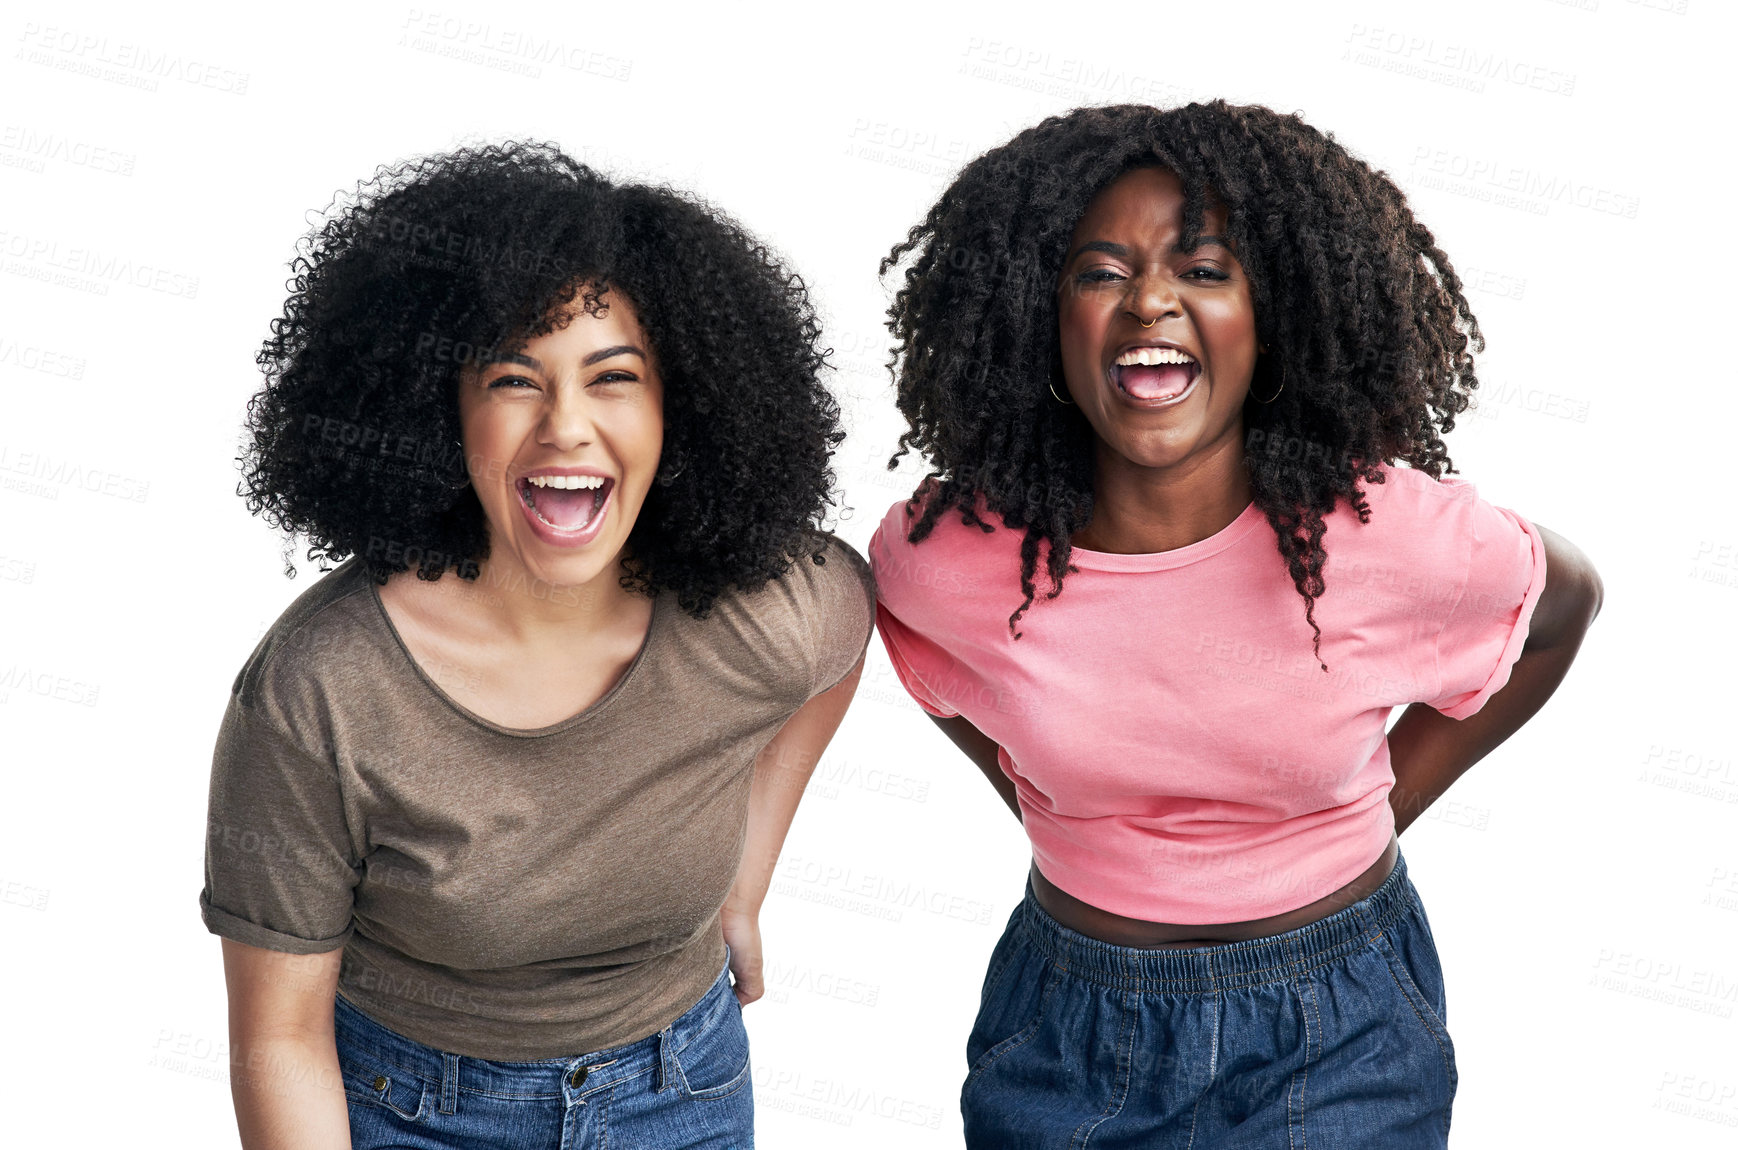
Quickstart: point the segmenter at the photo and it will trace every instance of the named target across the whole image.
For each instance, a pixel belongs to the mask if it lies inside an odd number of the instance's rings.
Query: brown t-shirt
[[[727,592],[704,620],[694,620],[667,593],[656,598],[645,644],[622,678],[590,708],[552,727],[516,731],[482,719],[447,697],[405,649],[364,569],[353,560],[323,578],[295,601],[265,636],[236,680],[214,754],[202,913],[210,931],[245,944],[299,955],[343,948],[341,995],[390,1029],[437,1049],[500,1061],[568,1057],[655,1034],[703,996],[725,963],[719,913],[741,860],[753,761],[793,712],[850,672],[872,634],[873,584],[866,562],[846,543],[829,537],[824,566],[801,557],[789,573],[755,593]]]

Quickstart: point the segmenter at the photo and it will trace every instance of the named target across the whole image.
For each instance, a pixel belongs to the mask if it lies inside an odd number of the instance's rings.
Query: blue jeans
[[[574,1149],[630,1146],[639,1150],[749,1150],[753,1145],[753,1104],[746,1030],[726,969],[699,1002],[661,1032],[634,1043],[568,1058],[526,1062],[497,1062],[445,1053],[415,1042],[380,1025],[340,997],[335,1012],[337,1048],[348,1104],[352,1143],[356,1149],[467,1150],[480,1147]]]
[[[967,1146],[984,1150],[1254,1150],[1401,1150],[1445,1147],[1457,1075],[1445,1014],[1443,978],[1427,920],[1402,859],[1378,891],[1307,927],[1251,941],[1193,948],[1139,949],[1106,944],[1065,928],[1038,906],[1029,888],[991,957],[978,1017],[966,1048],[970,1069],[961,1094]]]

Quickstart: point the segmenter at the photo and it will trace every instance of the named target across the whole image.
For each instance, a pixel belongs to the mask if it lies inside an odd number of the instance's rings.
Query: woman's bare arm
[[[292,955],[241,944],[226,938],[221,940],[228,993],[231,1085],[242,1146],[247,1150],[347,1150],[351,1145],[347,1107],[335,1045],[334,1007],[342,950],[312,955]]]
[[[746,844],[737,877],[723,909],[724,935],[731,949],[730,963],[738,1001],[746,1005],[764,994],[763,965],[757,915],[768,891],[780,851],[809,778],[843,718],[856,690],[863,666],[861,657],[854,668],[835,686],[809,700],[789,718],[756,759],[750,797]]]
[[[1564,678],[1603,602],[1603,584],[1591,563],[1570,541],[1539,527],[1545,545],[1547,581],[1536,604],[1523,650],[1513,667],[1507,685],[1490,697],[1476,714],[1457,721],[1419,703],[1407,707],[1387,735],[1396,783],[1389,796],[1397,831],[1403,831],[1463,773],[1508,738],[1541,708]]]

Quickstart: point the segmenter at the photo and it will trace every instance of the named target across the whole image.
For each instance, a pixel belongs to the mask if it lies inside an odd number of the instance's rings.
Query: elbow
[[[1586,579],[1590,601],[1586,620],[1587,626],[1591,624],[1598,615],[1602,607],[1604,594],[1603,580],[1590,563],[1587,564]]]
[[[1587,556],[1563,538],[1547,532],[1547,582],[1536,605],[1525,650],[1537,650],[1578,646],[1602,609],[1604,596],[1603,580]]]

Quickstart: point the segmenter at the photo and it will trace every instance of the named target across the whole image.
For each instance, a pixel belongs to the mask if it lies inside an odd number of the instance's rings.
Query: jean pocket
[[[740,1006],[733,992],[727,989],[724,1002],[687,1045],[674,1053],[682,1091],[686,1097],[701,1100],[724,1098],[737,1092],[750,1078],[749,1044]]]
[[[337,1051],[346,1097],[355,1102],[378,1105],[407,1121],[419,1121],[426,1111],[429,1090],[426,1082],[418,1076],[393,1065],[359,1048],[339,1040]]]
[[[1374,945],[1385,961],[1392,977],[1411,1011],[1438,1046],[1452,1087],[1458,1080],[1453,1044],[1440,1009],[1440,997],[1434,998],[1422,989],[1421,981],[1441,990],[1442,982],[1440,968],[1436,963],[1434,948],[1429,948],[1427,954],[1417,938],[1398,937],[1383,930],[1374,937]],[[1429,969],[1420,968],[1419,963],[1429,963]]]
[[[1042,1025],[1052,988],[1058,979],[1055,964],[1035,953],[1023,961],[1010,961],[1000,973],[996,993],[992,998],[989,985],[967,1047],[969,1067],[965,1085],[967,1089],[986,1071],[1005,1056],[1034,1039]],[[1017,977],[1011,977],[1016,967],[1020,967]],[[1038,968],[1033,978],[1033,965]]]

